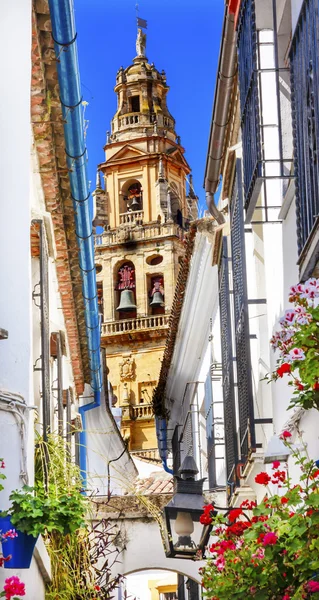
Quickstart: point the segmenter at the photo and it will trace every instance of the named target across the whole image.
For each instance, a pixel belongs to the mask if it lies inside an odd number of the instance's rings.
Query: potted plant
[[[61,494],[56,494],[54,487],[49,485],[47,491],[43,485],[38,484],[36,488],[25,486],[20,490],[13,491],[9,498],[12,505],[3,521],[8,528],[16,527],[18,536],[17,540],[9,539],[4,546],[3,553],[4,557],[12,556],[11,560],[5,563],[5,568],[29,568],[37,539],[40,534],[58,532],[64,535],[68,535],[81,528],[85,522],[86,501],[78,489],[68,493],[64,489]]]

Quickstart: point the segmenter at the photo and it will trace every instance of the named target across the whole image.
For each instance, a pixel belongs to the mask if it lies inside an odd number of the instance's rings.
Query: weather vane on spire
[[[138,27],[137,33],[136,48],[137,56],[141,56],[143,57],[145,56],[146,44],[146,33],[143,32],[142,29],[147,29],[147,20],[143,19],[138,16],[139,8],[138,2],[135,6],[136,11],[137,29]]]

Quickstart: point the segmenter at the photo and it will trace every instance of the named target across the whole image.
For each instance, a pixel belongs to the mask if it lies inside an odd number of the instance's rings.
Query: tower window
[[[140,112],[140,97],[138,96],[132,96],[130,100],[131,104],[131,112]]]

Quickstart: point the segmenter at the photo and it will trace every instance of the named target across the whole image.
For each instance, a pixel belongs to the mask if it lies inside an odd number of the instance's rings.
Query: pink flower
[[[19,578],[15,576],[13,576],[5,580],[4,590],[5,592],[5,596],[6,600],[11,600],[12,597],[16,595],[20,596],[24,596],[25,594],[25,584],[21,582]]]
[[[304,286],[300,283],[296,285],[291,287],[290,290],[290,296],[297,296],[304,292]]]
[[[281,325],[287,325],[285,324],[291,325],[295,322],[296,318],[296,314],[295,310],[287,310],[284,315],[279,321]]]
[[[310,593],[314,593],[319,592],[319,582],[311,580],[307,584],[307,591]]]
[[[1,462],[0,467],[1,469],[5,469],[5,464],[4,460],[1,460],[0,458]]]
[[[263,545],[263,546],[274,545],[277,543],[278,537],[274,532],[269,532],[267,533],[266,533],[262,541]]]
[[[298,360],[305,360],[305,354],[303,350],[299,348],[294,348],[289,351],[289,356],[293,361]]]
[[[15,529],[11,529],[6,532],[7,533],[1,534],[1,535],[3,539],[4,539],[8,538],[13,539],[17,537],[18,537],[18,535]]]

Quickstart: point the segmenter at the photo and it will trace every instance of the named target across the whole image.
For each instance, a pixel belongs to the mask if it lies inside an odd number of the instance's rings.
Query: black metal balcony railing
[[[238,62],[242,136],[243,148],[244,172],[244,184],[246,204],[249,202],[254,190],[257,179],[261,177],[261,165],[262,155],[260,133],[259,99],[257,65],[257,55],[258,45],[256,25],[255,4],[255,0],[243,0],[239,19],[238,34]]]
[[[238,463],[238,448],[236,428],[235,398],[234,393],[233,353],[232,342],[231,315],[228,264],[227,237],[223,238],[222,256],[219,271],[219,293],[221,333],[222,369],[222,381],[224,405],[224,429],[225,443],[226,465],[226,479],[228,487],[232,487],[237,483],[236,472],[236,466]]]
[[[247,222],[259,223],[270,222],[278,222],[279,218],[281,189],[275,190],[273,186],[268,186],[268,195],[266,181],[284,179],[284,191],[293,175],[291,171],[292,157],[288,155],[291,141],[291,130],[290,113],[286,90],[290,88],[289,70],[285,65],[285,58],[279,54],[277,27],[277,0],[271,0],[267,5],[268,14],[267,25],[263,29],[265,4],[263,0],[242,0],[238,23],[237,45],[243,157],[244,208]],[[257,20],[260,25],[257,30]]]
[[[251,449],[256,445],[255,437],[254,414],[252,382],[250,344],[246,267],[245,246],[245,238],[243,214],[242,182],[241,169],[241,160],[237,159],[236,172],[231,201],[231,239],[233,282],[234,316],[234,321],[236,356],[238,401],[241,461],[245,462]]]
[[[319,83],[319,15],[318,0],[305,0],[299,18],[292,43],[290,55],[291,64],[293,124],[294,146],[294,160],[296,183],[296,195],[298,248],[300,254],[309,238],[319,224],[319,162],[318,158],[319,136],[319,99],[318,95]]]

